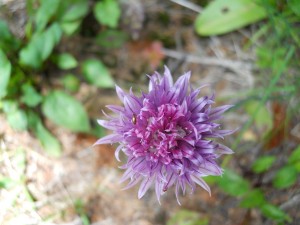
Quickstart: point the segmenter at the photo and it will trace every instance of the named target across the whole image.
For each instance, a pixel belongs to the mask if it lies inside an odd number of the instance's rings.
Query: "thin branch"
[[[225,59],[221,59],[213,57],[205,57],[193,55],[176,51],[168,49],[163,49],[163,53],[167,56],[173,58],[181,60],[184,59],[189,62],[191,63],[195,63],[200,64],[212,66],[219,66],[230,69],[235,71],[238,70],[251,70],[253,67],[252,63],[249,63],[241,61],[236,61]]]

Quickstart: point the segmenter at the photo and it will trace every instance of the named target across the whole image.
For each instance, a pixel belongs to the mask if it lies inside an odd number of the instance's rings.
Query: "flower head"
[[[141,182],[138,194],[140,199],[154,182],[158,202],[161,195],[174,185],[176,197],[179,204],[178,195],[181,190],[184,194],[188,186],[194,191],[197,184],[210,193],[210,188],[202,178],[209,175],[222,175],[222,170],[215,161],[221,154],[231,154],[233,150],[213,140],[234,133],[230,130],[221,130],[219,124],[214,121],[220,119],[223,113],[232,106],[228,105],[213,108],[214,96],[205,96],[198,98],[201,88],[193,89],[189,84],[190,72],[181,76],[174,84],[169,69],[165,67],[164,77],[157,73],[150,77],[149,93],[142,93],[141,97],[135,96],[132,92],[126,93],[117,86],[116,91],[124,106],[107,105],[107,107],[119,116],[109,117],[109,121],[99,120],[100,125],[113,131],[114,133],[98,140],[95,144],[120,143],[114,154],[119,161],[119,152],[123,151],[127,157],[127,161],[121,168],[126,170],[121,181],[130,180],[126,188],[129,188]]]

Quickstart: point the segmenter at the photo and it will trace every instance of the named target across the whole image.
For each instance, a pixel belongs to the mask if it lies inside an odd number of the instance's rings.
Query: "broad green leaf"
[[[76,20],[78,20],[82,18],[88,13],[89,7],[89,2],[86,0],[78,0],[70,3],[71,2],[66,1],[64,2],[65,6],[65,8],[60,19],[60,21],[65,22],[72,22]]]
[[[266,134],[273,126],[273,122],[271,113],[268,110],[265,105],[262,105],[259,101],[253,100],[251,100],[246,103],[245,108],[246,112],[251,116],[255,116],[254,119],[256,126],[264,130]]]
[[[7,120],[12,128],[18,131],[22,131],[26,129],[27,127],[27,118],[26,114],[23,110],[18,108],[18,106],[17,102],[13,101],[4,101],[2,102],[3,106],[3,110],[6,116]]]
[[[79,79],[73,74],[68,74],[64,76],[61,80],[64,86],[68,91],[75,92],[79,89],[80,83]]]
[[[105,1],[97,2],[94,8],[94,14],[99,23],[106,25],[112,28],[116,28],[118,24],[119,19],[121,14],[121,10],[119,5],[117,1],[115,0],[103,0]]]
[[[29,66],[33,68],[37,68],[41,67],[42,61],[41,54],[40,56],[40,51],[37,44],[34,44],[34,41],[32,41],[19,52],[19,54],[20,62],[25,65]],[[33,40],[38,40],[43,37],[35,36]]]
[[[27,129],[27,119],[26,114],[23,110],[19,109],[18,109],[12,113],[6,114],[8,122],[9,122],[10,126],[14,129],[18,131],[23,131]]]
[[[263,192],[259,189],[255,189],[248,192],[246,193],[242,200],[240,204],[241,207],[246,208],[251,208],[260,206],[265,203],[265,198]]]
[[[8,26],[6,22],[2,20],[0,20],[0,49],[1,49],[5,52],[13,50],[11,49],[16,50],[20,45],[20,41],[14,37],[10,31]]]
[[[217,35],[227,33],[238,29],[245,26],[256,22],[267,17],[264,8],[255,3],[255,1],[251,0],[214,0],[200,13],[196,20],[195,25],[196,30],[198,34],[206,36],[213,35]]]
[[[264,216],[270,219],[277,221],[291,221],[291,219],[286,213],[276,206],[271,204],[266,204],[261,207],[261,211]]]
[[[273,179],[273,183],[274,187],[281,189],[290,187],[291,186],[296,182],[298,178],[298,174],[296,168],[293,166],[285,166],[278,171]]]
[[[42,31],[46,26],[49,21],[55,14],[59,6],[60,0],[42,0],[41,3],[41,5],[38,10],[36,14],[35,21],[37,29],[37,31]]]
[[[36,33],[32,38],[28,45],[26,46],[21,50],[19,55],[21,63],[23,64],[31,67],[37,69],[41,67],[43,61],[44,61],[49,57],[53,50],[55,46],[59,43],[62,33],[61,29],[58,24],[54,23],[45,31],[41,33]]]
[[[42,106],[42,110],[45,116],[58,125],[62,126],[76,132],[86,132],[90,130],[89,120],[85,110],[80,102],[79,102],[71,96],[61,91],[53,91],[46,96]]]
[[[167,225],[205,225],[209,224],[209,221],[207,217],[205,217],[201,218],[199,214],[199,213],[187,210],[181,210],[179,211],[167,221]]]
[[[79,20],[77,21],[64,21],[60,23],[61,27],[63,31],[66,35],[71,35],[75,33],[77,31],[81,24],[81,21]]]
[[[111,76],[109,71],[105,66],[103,63],[98,60],[94,59],[89,59],[84,62],[82,66],[82,70],[85,77],[88,82],[96,86],[106,88],[110,87],[114,87],[114,82]]]
[[[291,164],[295,164],[300,162],[300,144],[292,153],[289,157],[288,159],[288,163]]]
[[[41,120],[38,115],[33,112],[29,112],[28,114],[29,126],[32,130],[35,135],[39,140],[44,148],[45,152],[50,155],[56,157],[61,155],[61,146],[59,142],[43,125]]]
[[[123,32],[115,30],[104,30],[106,31],[101,31],[99,35],[97,37],[97,42],[100,46],[108,48],[118,48],[122,46],[125,42],[127,39],[127,35]]]
[[[61,155],[61,146],[59,142],[56,137],[55,137],[45,128],[41,122],[39,122],[36,127],[36,129],[35,134],[40,141],[44,148],[47,153],[52,156],[57,157]]]
[[[2,102],[2,107],[5,114],[8,114],[13,112],[17,110],[18,108],[18,103],[16,101],[10,100],[6,100]]]
[[[6,96],[7,90],[7,86],[9,82],[12,67],[11,64],[2,50],[0,48],[0,99]]]
[[[22,89],[23,94],[21,98],[21,101],[26,104],[26,105],[30,107],[34,107],[38,105],[42,100],[42,96],[30,85],[28,84],[24,84],[21,89]]]
[[[293,164],[293,165],[295,169],[296,169],[299,174],[300,172],[300,161],[297,162]]]
[[[61,38],[62,34],[62,33],[61,29],[59,25],[55,23],[45,32],[43,33],[44,35],[43,39],[40,43],[39,47],[43,47],[43,49],[41,51],[41,56],[43,61],[47,59],[50,55],[52,53],[53,49],[59,42]]]
[[[240,196],[244,194],[249,191],[249,185],[248,181],[244,179],[240,176],[232,171],[228,170],[226,170],[222,177],[219,177],[218,180],[218,184],[221,189],[225,192],[233,196]]]
[[[76,59],[72,55],[67,53],[62,53],[64,54],[59,55],[57,61],[57,63],[60,69],[72,69],[76,67],[77,67],[78,63]]]
[[[252,170],[256,173],[261,173],[266,171],[272,166],[276,159],[276,157],[274,156],[265,156],[261,157],[254,162],[252,166]]]

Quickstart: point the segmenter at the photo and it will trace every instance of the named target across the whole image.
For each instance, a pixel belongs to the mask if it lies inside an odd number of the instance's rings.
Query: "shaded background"
[[[160,224],[176,225],[225,224],[298,224],[300,200],[299,179],[300,166],[299,75],[299,37],[300,5],[296,1],[262,1],[253,7],[253,1],[224,1],[209,9],[207,4],[214,1],[189,0],[163,1],[119,0],[88,1],[84,0],[1,0],[0,5],[0,168],[0,224],[26,224],[95,225],[126,224],[139,225]],[[181,197],[182,206],[178,205],[172,189],[163,196],[161,206],[157,202],[154,190],[150,189],[142,200],[137,199],[137,187],[122,192],[123,184],[119,184],[122,171],[114,157],[114,146],[106,145],[91,147],[98,138],[107,132],[96,124],[96,119],[104,117],[102,112],[107,104],[120,104],[114,89],[114,83],[128,91],[131,86],[136,94],[147,90],[148,78],[154,71],[163,72],[163,65],[167,65],[175,78],[188,71],[192,71],[191,83],[195,88],[208,83],[202,94],[216,93],[216,105],[227,104],[236,105],[222,118],[222,126],[226,129],[240,128],[238,132],[222,141],[236,151],[234,155],[220,158],[219,162],[226,170],[222,178],[207,177],[212,190],[212,197],[199,187],[194,194]],[[225,27],[225,31],[218,31]]]

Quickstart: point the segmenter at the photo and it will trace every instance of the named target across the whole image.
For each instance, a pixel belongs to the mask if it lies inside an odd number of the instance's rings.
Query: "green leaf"
[[[115,0],[103,0],[105,1],[97,2],[94,8],[94,14],[99,23],[106,25],[112,28],[116,28],[118,24],[119,19],[121,14],[121,10],[119,5],[117,1]]]
[[[55,46],[59,43],[62,33],[60,26],[55,23],[44,32],[42,33],[36,33],[30,41],[28,45],[23,48],[20,52],[19,56],[20,58],[20,62],[23,64],[31,67],[37,69],[41,67],[43,61],[44,61],[49,57],[53,50]]]
[[[57,63],[60,69],[72,69],[76,67],[77,67],[78,63],[76,59],[70,54],[66,53],[64,53],[60,55],[59,54]]]
[[[265,203],[265,198],[263,192],[259,189],[255,189],[248,192],[247,192],[243,198],[243,199],[240,204],[241,207],[246,208],[252,208],[260,206],[264,203]]]
[[[4,101],[2,102],[3,106],[3,110],[7,118],[7,120],[12,128],[18,131],[21,131],[26,130],[27,126],[27,118],[26,113],[22,110],[18,108],[18,106],[17,102],[13,101]]]
[[[80,19],[79,21],[74,21],[68,22],[70,21],[64,21],[60,23],[62,29],[65,34],[70,36],[71,35],[75,33],[77,31],[81,24],[81,23]]]
[[[68,74],[64,76],[61,80],[64,86],[68,91],[75,92],[79,89],[80,83],[79,79],[73,74]]]
[[[35,134],[40,141],[44,148],[47,153],[52,156],[57,157],[61,155],[61,146],[59,142],[56,137],[55,137],[45,128],[41,122],[39,122],[36,127],[36,129]]]
[[[255,1],[251,0],[215,0],[210,3],[199,15],[196,20],[195,25],[196,30],[198,34],[206,36],[222,34],[230,32],[238,29],[245,26],[256,22],[267,17],[264,8],[255,3]]]
[[[100,46],[108,48],[120,48],[124,44],[128,37],[127,36],[124,32],[119,31],[115,30],[104,30],[106,31],[101,31],[99,35],[97,37],[97,42]]]
[[[24,84],[23,86],[22,84],[22,90],[23,94],[21,98],[21,102],[25,103],[26,105],[30,107],[34,107],[38,105],[42,101],[42,97],[32,86],[28,84]]]
[[[12,35],[6,22],[2,20],[0,20],[0,49],[1,49],[6,52],[13,50],[16,50],[20,45],[20,41]]]
[[[209,224],[209,221],[207,217],[205,217],[201,218],[199,214],[199,213],[187,210],[181,210],[179,211],[167,221],[167,225],[205,225]]]
[[[296,169],[299,174],[300,172],[300,161],[294,164],[293,165],[295,169]]]
[[[41,120],[37,114],[33,112],[29,112],[28,114],[29,126],[32,130],[35,135],[40,141],[46,152],[51,156],[57,157],[61,155],[61,146],[59,142],[43,125],[41,121]]]
[[[275,206],[271,204],[266,204],[261,207],[261,211],[264,216],[268,218],[279,222],[282,221],[291,221],[291,219],[286,213],[276,206]]]
[[[12,128],[18,131],[23,131],[27,129],[27,119],[26,114],[23,110],[19,109],[17,109],[17,110],[11,113],[6,115],[9,123]]]
[[[105,67],[103,63],[98,60],[94,59],[89,59],[84,62],[82,66],[82,70],[85,77],[88,82],[95,85],[96,86],[105,88],[114,87],[114,82],[110,74],[109,70]]]
[[[41,56],[43,61],[47,59],[50,55],[52,53],[53,49],[59,42],[61,38],[62,34],[62,32],[60,26],[56,23],[55,23],[45,32],[43,34],[43,39],[40,43],[39,47],[43,47],[43,49],[41,51]]]
[[[219,177],[218,180],[218,184],[219,186],[222,190],[230,195],[235,196],[240,196],[244,194],[249,191],[249,185],[248,181],[244,179],[240,176],[232,171],[228,170],[226,170],[222,177]]]
[[[296,15],[300,17],[300,4],[299,0],[290,0],[287,2],[289,7]]]
[[[60,1],[61,0],[42,0],[41,3],[41,5],[38,10],[36,14],[35,21],[37,29],[37,31],[42,31],[46,26],[49,21],[55,14],[59,5]]]
[[[79,102],[71,96],[61,91],[53,91],[46,96],[42,106],[42,110],[45,116],[58,125],[62,126],[76,132],[86,132],[90,130],[89,120],[85,110],[80,102]]]
[[[291,186],[297,181],[298,177],[297,171],[295,167],[293,166],[285,166],[278,171],[273,179],[273,186],[279,189],[287,188]]]
[[[2,102],[2,107],[5,114],[8,114],[13,112],[17,110],[18,108],[18,103],[16,101],[10,100],[6,100]]]
[[[78,1],[74,1],[71,3],[67,1],[64,1],[63,4],[65,4],[65,9],[62,13],[60,20],[60,21],[65,22],[72,22],[76,20],[78,20],[82,18],[88,13],[89,7],[88,1],[84,0],[76,0]]]
[[[246,103],[245,108],[246,111],[250,116],[255,115],[254,121],[257,127],[258,127],[265,130],[265,134],[266,133],[273,127],[273,123],[272,116],[265,105],[262,105],[260,101],[252,100],[250,100]]]
[[[256,173],[261,173],[266,171],[272,166],[276,159],[276,157],[274,156],[265,156],[261,157],[254,162],[252,166],[252,170]]]
[[[7,89],[7,85],[8,85],[11,73],[12,66],[11,65],[11,64],[2,50],[0,48],[0,99],[6,96]]]
[[[300,144],[292,153],[289,157],[288,159],[288,163],[291,164],[295,164],[300,162]]]

